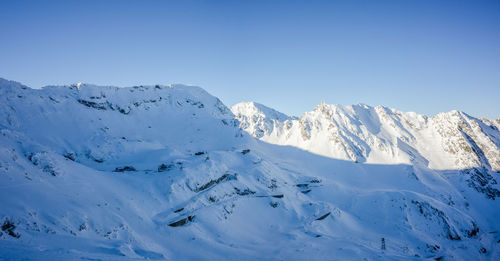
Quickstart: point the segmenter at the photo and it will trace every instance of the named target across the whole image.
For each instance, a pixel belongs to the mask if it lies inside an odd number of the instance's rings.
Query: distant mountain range
[[[478,119],[459,111],[440,113],[432,118],[412,112],[404,112],[381,106],[373,107],[363,104],[349,106],[333,105],[322,103],[315,107],[313,111],[304,113],[300,118],[291,117],[260,104],[248,102],[234,105],[231,109],[240,123],[240,127],[258,139],[274,144],[294,146],[323,156],[353,161],[380,164],[423,164],[433,169],[449,169],[484,168],[495,171],[500,171],[500,119],[492,121],[485,119]]]

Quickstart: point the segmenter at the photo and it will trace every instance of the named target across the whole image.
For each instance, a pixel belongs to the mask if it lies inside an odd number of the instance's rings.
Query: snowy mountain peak
[[[236,115],[251,115],[260,114],[268,118],[277,120],[282,121],[288,120],[294,118],[285,114],[273,109],[259,103],[253,102],[243,102],[236,104],[231,107],[231,111]]]
[[[233,112],[241,123],[240,127],[259,139],[275,144],[295,146],[322,155],[334,158],[363,162],[391,164],[398,164],[402,163],[411,164],[418,160],[432,168],[441,169],[463,169],[477,167],[484,167],[496,171],[500,171],[500,135],[494,122],[479,120],[463,112],[455,111],[441,113],[430,119],[426,116],[412,112],[403,112],[381,106],[372,107],[364,104],[347,106],[326,104],[322,102],[310,112],[306,112],[298,119],[282,119],[272,116],[277,113],[271,109],[257,111],[253,110],[247,110],[243,112],[238,108],[232,108]],[[265,111],[271,111],[272,115],[268,117]]]
[[[237,120],[241,123],[240,127],[248,130],[252,129],[251,134],[252,135],[259,138],[269,134],[273,132],[276,127],[279,128],[282,125],[286,126],[289,122],[296,119],[295,117],[291,117],[285,114],[270,108],[258,103],[252,102],[243,102],[235,105],[231,107],[231,110]],[[276,124],[280,126],[275,126]]]

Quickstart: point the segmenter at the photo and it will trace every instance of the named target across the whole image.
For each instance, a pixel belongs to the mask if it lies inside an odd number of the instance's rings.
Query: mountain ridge
[[[237,104],[232,107],[233,112],[241,123],[240,127],[255,137],[274,144],[296,146],[321,155],[348,160],[387,163],[410,163],[408,158],[397,158],[398,151],[396,138],[404,142],[417,143],[416,137],[429,139],[421,148],[413,148],[425,154],[427,159],[437,156],[425,150],[433,146],[441,150],[441,162],[451,157],[453,153],[460,153],[465,154],[442,166],[435,164],[431,167],[450,169],[455,165],[459,168],[478,167],[489,167],[496,171],[500,171],[500,158],[498,126],[500,120],[492,121],[484,119],[480,120],[460,111],[454,110],[436,115],[431,117],[413,112],[404,112],[381,106],[372,107],[364,104],[346,106],[321,103],[309,112],[305,112],[299,119],[277,119],[262,112],[257,115],[254,111],[241,109],[241,104]],[[456,146],[447,146],[446,142],[438,139],[449,139],[452,135]],[[472,162],[456,162],[464,157],[475,158],[470,161],[483,162],[479,165]],[[317,149],[326,143],[330,147],[337,147],[335,151]],[[318,133],[311,137],[311,125]],[[375,149],[388,152],[385,156]],[[369,159],[370,153],[374,154],[373,159]],[[436,137],[435,139],[423,135]],[[338,151],[345,151],[339,155]],[[482,154],[479,150],[486,151]]]
[[[408,123],[389,109],[358,106],[353,110],[325,105],[301,118],[289,118],[263,107],[252,112],[246,129],[240,129],[242,122],[220,100],[201,89],[178,85],[166,86],[104,87],[82,84],[33,90],[21,84],[0,81],[0,118],[0,226],[0,256],[10,259],[65,260],[86,259],[115,260],[215,260],[324,260],[334,257],[344,260],[385,260],[418,259],[489,260],[499,258],[500,225],[496,219],[500,215],[498,173],[493,170],[491,156],[474,158],[478,151],[484,151],[478,142],[489,135],[495,139],[496,132],[477,132],[483,126],[475,120],[465,121],[461,131],[448,123],[437,129],[464,137],[443,144],[464,141],[471,151],[461,151],[452,159],[464,157],[461,169],[438,169],[430,167],[422,146],[414,146],[423,134],[413,129],[426,126],[424,117],[405,113]],[[262,138],[270,137],[287,138],[286,134],[295,131],[291,137],[303,142],[302,130],[312,147],[314,139],[325,137],[323,146],[327,148],[330,140],[329,117],[343,140],[339,150],[360,157],[358,163],[319,155],[298,147],[270,144]],[[377,140],[387,153],[378,155],[383,163],[371,163]],[[263,134],[260,140],[245,132],[252,126],[262,126]],[[381,125],[367,113],[356,117],[355,110],[385,117]],[[262,111],[273,114],[283,121],[267,121]],[[458,113],[450,119],[461,119],[462,115]],[[469,133],[470,141],[462,135]],[[291,122],[289,130],[284,122]]]

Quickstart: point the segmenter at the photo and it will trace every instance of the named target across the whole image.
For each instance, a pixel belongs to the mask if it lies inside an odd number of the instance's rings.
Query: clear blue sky
[[[0,1],[0,77],[18,81],[35,88],[50,84],[64,84],[83,82],[107,85],[128,86],[140,84],[179,83],[198,85],[220,98],[229,106],[240,101],[257,101],[291,115],[300,115],[322,101],[347,105],[361,102],[371,105],[382,105],[432,115],[438,112],[459,109],[473,115],[500,119],[500,1],[231,1]]]

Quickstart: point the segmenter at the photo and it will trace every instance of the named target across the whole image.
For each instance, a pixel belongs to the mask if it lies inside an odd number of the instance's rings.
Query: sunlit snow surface
[[[381,107],[374,108],[362,105],[344,107],[322,104],[326,116],[315,116],[334,119],[335,126],[328,131],[327,121],[314,121],[307,117],[293,118],[264,107],[254,109],[251,104],[235,115],[216,98],[199,88],[186,86],[140,86],[128,88],[102,87],[83,84],[34,90],[14,82],[0,80],[0,222],[2,226],[0,238],[0,260],[117,260],[140,259],[163,260],[362,260],[441,259],[446,260],[498,260],[500,256],[500,213],[498,177],[499,121],[480,121],[460,112],[453,112],[429,119],[417,114],[402,113],[408,124],[392,114],[400,113]],[[428,127],[430,123],[446,131],[439,137]],[[348,111],[344,115],[329,113],[327,109]],[[339,145],[329,139],[339,133]],[[388,119],[381,121],[381,110],[386,112]],[[411,123],[422,131],[408,130]],[[242,118],[243,112],[256,122]],[[263,130],[256,135],[255,126]],[[448,166],[459,159],[454,168]],[[337,153],[337,146],[345,149]]]

